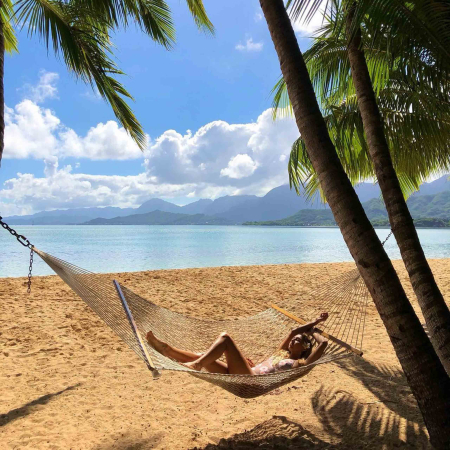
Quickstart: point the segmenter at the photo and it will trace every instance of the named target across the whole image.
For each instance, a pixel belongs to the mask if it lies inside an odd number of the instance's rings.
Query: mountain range
[[[425,195],[413,195],[408,199],[407,204],[415,223],[416,227],[450,227],[450,191],[438,192],[440,193]],[[330,209],[326,210],[308,209],[310,210],[300,210],[295,214],[280,220],[266,221],[254,221],[243,223],[247,225],[284,226],[337,226]],[[389,226],[388,216],[383,201],[379,198],[374,198],[362,204],[368,217],[374,226]]]
[[[214,200],[202,199],[184,206],[180,206],[158,198],[150,199],[137,208],[104,207],[82,208],[62,210],[44,211],[32,215],[4,217],[5,221],[12,225],[57,225],[80,224],[196,224],[240,224],[246,222],[276,221],[294,215],[300,210],[311,210],[320,211],[312,214],[330,214],[329,208],[318,201],[309,201],[304,196],[299,196],[285,184],[271,190],[264,196],[247,195],[225,196]],[[411,199],[421,198],[426,196],[444,192],[450,192],[450,183],[447,175],[429,183],[424,183]],[[372,199],[380,199],[380,191],[378,185],[371,183],[360,183],[355,189],[360,199],[364,203]],[[441,217],[438,213],[441,205],[438,203],[432,217]],[[418,202],[417,207],[424,203],[428,204],[430,200],[422,199],[422,203]]]

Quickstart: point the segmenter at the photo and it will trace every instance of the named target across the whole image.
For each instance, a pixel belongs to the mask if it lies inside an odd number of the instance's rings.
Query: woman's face
[[[307,348],[305,344],[303,335],[302,334],[298,334],[293,337],[289,344],[288,348],[291,353],[297,354],[301,354]]]

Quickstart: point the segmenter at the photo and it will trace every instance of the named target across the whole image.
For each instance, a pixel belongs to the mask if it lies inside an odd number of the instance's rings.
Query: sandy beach
[[[101,449],[233,449],[262,448],[267,449],[328,448],[353,449],[430,448],[421,416],[377,312],[371,303],[367,317],[363,358],[351,358],[317,367],[304,378],[257,399],[243,400],[186,374],[163,373],[161,380],[153,381],[145,365],[57,276],[34,277],[31,295],[26,294],[26,278],[0,278],[0,295],[2,306],[0,317],[0,448]],[[351,263],[207,268],[112,274],[103,275],[108,279],[115,278],[138,294],[156,303],[190,316],[218,319],[248,315],[265,309],[265,302],[272,301],[282,306],[288,305],[291,299],[310,295],[314,287],[353,267]],[[450,299],[450,260],[431,260],[431,267],[445,296]],[[395,265],[410,298],[414,296],[402,263],[397,261]]]

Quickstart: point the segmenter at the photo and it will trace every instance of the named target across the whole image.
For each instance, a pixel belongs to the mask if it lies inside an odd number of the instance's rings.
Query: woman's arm
[[[295,361],[293,368],[302,365],[306,366],[313,363],[319,359],[323,354],[328,344],[328,340],[321,335],[320,333],[313,331],[311,334],[318,344],[318,345],[304,362]]]
[[[279,348],[281,350],[288,350],[289,342],[298,334],[305,333],[313,329],[318,323],[325,321],[328,317],[328,313],[324,312],[325,313],[321,313],[321,316],[315,320],[307,324],[298,327],[292,330],[282,342]]]

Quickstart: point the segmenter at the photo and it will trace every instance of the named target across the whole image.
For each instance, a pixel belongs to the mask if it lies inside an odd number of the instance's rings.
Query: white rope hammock
[[[293,301],[291,306],[301,318],[274,305],[255,315],[234,320],[214,321],[187,317],[157,305],[141,297],[116,281],[106,282],[104,275],[94,274],[34,248],[33,249],[125,343],[142,358],[156,379],[165,370],[186,372],[193,376],[216,385],[240,397],[249,398],[257,397],[306,375],[315,366],[353,355],[362,355],[362,347],[366,310],[369,294],[356,268],[331,280],[314,293],[314,300],[308,305]],[[306,323],[305,318],[316,317],[320,311],[329,311],[329,320],[324,323],[321,332],[330,342],[323,356],[313,364],[279,372],[260,375],[244,375],[222,374],[194,371],[154,350],[143,338],[150,329],[159,338],[170,345],[203,354],[222,331],[226,331],[231,335],[245,356],[258,363],[273,355],[282,340],[299,323]]]

